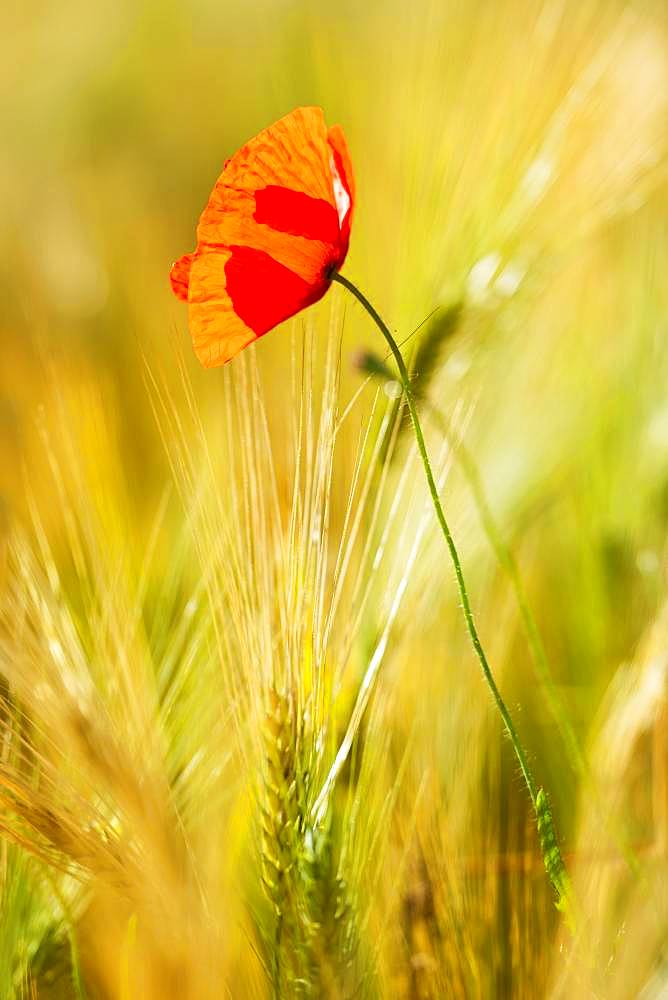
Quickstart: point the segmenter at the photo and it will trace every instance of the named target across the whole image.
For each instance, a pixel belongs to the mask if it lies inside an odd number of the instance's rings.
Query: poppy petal
[[[339,218],[336,208],[327,200],[314,198],[301,192],[276,185],[270,185],[255,192],[256,207],[254,217],[256,222],[267,225],[277,231],[333,244],[337,243],[339,236]]]
[[[334,153],[338,172],[352,202],[355,200],[355,191],[354,176],[352,166],[352,162],[346,140],[342,128],[338,125],[334,125],[328,131],[328,142]]]
[[[231,192],[241,190],[253,192],[269,184],[274,184],[302,192],[316,198],[322,198],[333,204],[332,190],[329,181],[329,153],[327,141],[328,134],[322,109],[316,106],[296,109],[255,136],[227,161],[212,194],[211,202],[222,207]]]
[[[324,281],[318,286],[314,286],[264,252],[248,247],[236,246],[231,248],[231,255],[225,266],[228,292],[237,315],[260,337],[281,322],[318,300],[327,289],[329,283]]]
[[[226,363],[253,340],[262,336],[274,327],[322,297],[330,284],[325,280],[314,286],[264,252],[244,246],[234,246],[224,250],[216,250],[198,255],[192,266],[189,299],[189,320],[196,353],[204,367],[212,367]]]
[[[205,252],[196,256],[192,263],[189,290],[189,326],[195,352],[202,365],[207,368],[221,365],[230,360],[258,336],[238,316],[228,293],[225,266],[231,255],[231,251],[221,250],[214,252]]]
[[[198,243],[214,246],[244,245],[263,251],[307,281],[316,284],[331,267],[342,263],[339,229],[334,224],[336,205],[332,183],[331,154],[323,112],[318,108],[299,108],[253,138],[228,161],[214,188],[197,229]],[[285,210],[289,200],[299,200],[299,232],[285,229]],[[274,205],[270,216],[276,224],[262,223],[270,200],[277,200],[275,188],[282,188],[291,193],[280,195],[283,207]],[[323,226],[327,204],[333,209]],[[269,195],[260,193],[271,188]]]
[[[190,273],[195,254],[192,253],[184,255],[173,264],[170,271],[170,280],[172,289],[176,297],[183,301],[188,301],[188,289],[190,278]]]
[[[346,243],[346,250],[349,238],[355,194],[354,178],[351,159],[343,131],[340,126],[336,125],[328,130],[328,142],[332,152],[334,181],[333,186],[342,235]]]

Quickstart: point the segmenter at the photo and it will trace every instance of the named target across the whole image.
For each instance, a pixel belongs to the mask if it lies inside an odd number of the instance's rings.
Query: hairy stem
[[[397,365],[434,509],[452,561],[467,630],[484,675],[511,742],[527,787],[538,820],[545,824],[545,796],[543,790],[538,787],[531,771],[526,753],[523,747],[509,711],[500,693],[479,636],[472,611],[459,554],[442,506],[427,449],[407,369],[401,352],[390,330],[370,302],[356,286],[341,274],[337,273],[332,276],[333,280],[344,286],[361,304],[375,323],[385,339]],[[557,863],[545,864],[548,874],[563,903],[565,894],[565,870],[560,855]],[[553,831],[550,847],[558,852]],[[548,821],[552,827],[551,814]]]

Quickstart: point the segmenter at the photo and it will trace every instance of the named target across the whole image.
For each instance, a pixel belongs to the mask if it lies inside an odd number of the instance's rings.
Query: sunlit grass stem
[[[350,280],[336,272],[332,278],[354,295],[373,320],[384,337],[397,365],[434,509],[452,561],[466,626],[475,652],[511,742],[529,793],[536,816],[540,819],[543,812],[544,793],[537,785],[528,762],[527,756],[509,711],[500,693],[479,636],[473,614],[459,554],[442,506],[427,449],[407,369],[401,352],[389,328],[363,293]],[[561,898],[563,892],[563,885],[558,884],[548,867],[548,873]]]

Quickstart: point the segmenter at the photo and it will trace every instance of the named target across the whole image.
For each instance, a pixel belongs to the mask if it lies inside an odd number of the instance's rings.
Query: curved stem
[[[434,509],[452,561],[467,629],[473,646],[518,760],[534,809],[537,807],[539,790],[531,771],[526,754],[514,724],[496,683],[479,636],[472,611],[458,551],[443,510],[427,450],[407,369],[401,352],[391,332],[371,303],[355,285],[341,274],[335,273],[331,279],[346,287],[363,306],[383,335],[397,364],[419,451],[423,464]]]

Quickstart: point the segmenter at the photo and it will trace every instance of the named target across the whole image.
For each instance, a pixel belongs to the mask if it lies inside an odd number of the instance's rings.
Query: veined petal
[[[172,289],[177,298],[183,301],[188,301],[188,290],[191,268],[195,255],[194,253],[184,255],[175,262],[173,264],[170,271],[170,280]]]
[[[317,285],[308,282],[262,251],[243,246],[234,246],[229,248],[206,251],[195,256],[191,270],[189,292],[189,323],[196,354],[206,368],[224,364],[250,343],[267,333],[272,328],[322,297],[330,284],[323,280]]]
[[[269,185],[256,191],[254,196],[256,205],[254,216],[255,221],[277,231],[334,245],[338,242],[340,229],[337,209],[328,201],[310,196],[304,193],[276,185]]]
[[[297,274],[262,251],[247,247],[237,246],[231,248],[231,254],[225,266],[228,293],[237,314],[257,336],[261,336],[278,324],[321,298],[328,286],[328,282],[324,280],[317,285],[307,282]]]
[[[340,264],[340,230],[332,181],[331,150],[322,110],[318,108],[299,108],[253,138],[228,160],[216,184],[200,220],[197,233],[199,243],[215,246],[246,246],[263,251],[308,282],[318,283],[325,272],[334,264]],[[294,215],[291,226],[287,217],[291,210]]]
[[[230,360],[257,337],[237,314],[228,293],[225,266],[231,255],[229,250],[199,254],[192,263],[189,290],[189,325],[195,352],[203,367],[216,367]]]
[[[349,239],[355,196],[355,185],[351,159],[343,131],[340,126],[336,125],[328,130],[328,141],[331,151],[332,161],[333,187],[340,223],[342,237],[345,242],[346,251]]]

